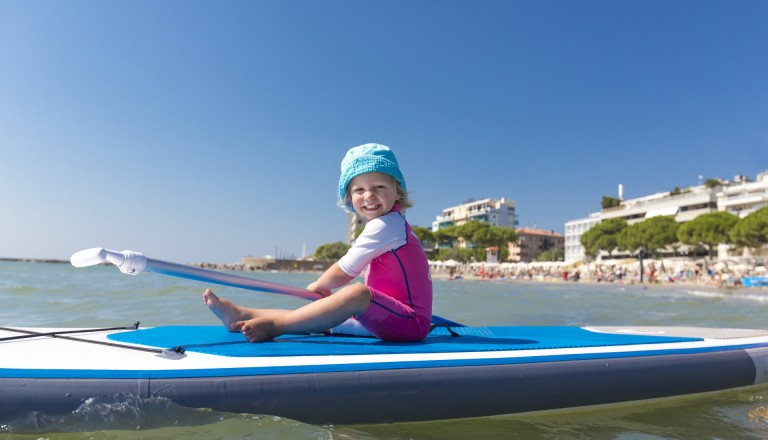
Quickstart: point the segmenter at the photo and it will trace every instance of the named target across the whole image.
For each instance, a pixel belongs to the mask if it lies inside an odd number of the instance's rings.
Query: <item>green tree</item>
[[[709,178],[703,183],[706,187],[711,189],[716,187],[722,185],[722,181],[720,179],[714,178]]]
[[[484,235],[486,245],[496,246],[499,250],[499,261],[506,261],[509,255],[509,243],[517,241],[518,236],[515,230],[511,228],[495,226],[491,226]]]
[[[601,205],[602,209],[606,209],[615,207],[620,206],[621,201],[620,199],[608,196],[603,196],[601,201]]]
[[[714,247],[722,243],[730,243],[731,239],[730,235],[731,231],[740,218],[730,213],[722,211],[703,214],[688,222],[684,223],[679,227],[677,235],[680,242],[691,245],[699,245],[703,246],[707,249],[710,259],[713,255]]]
[[[423,227],[419,226],[412,226],[412,230],[424,247],[425,246],[430,245],[434,245],[436,242],[435,236],[430,228]]]
[[[457,238],[462,238],[468,247],[473,248],[481,244],[480,240],[482,240],[486,230],[490,227],[490,224],[476,220],[472,220],[456,227]]]
[[[765,207],[751,213],[737,222],[731,231],[731,239],[735,245],[756,249],[768,243],[768,207]]]
[[[458,227],[458,235],[465,240],[469,246],[477,249],[475,256],[479,260],[484,260],[485,256],[485,247],[494,246],[499,249],[499,257],[500,261],[504,261],[507,257],[509,253],[507,244],[517,240],[517,234],[514,229],[505,227],[494,226],[486,222],[470,221]]]
[[[627,221],[615,218],[603,221],[594,226],[581,235],[580,241],[585,250],[585,254],[590,258],[595,258],[601,250],[610,253],[618,246],[617,238],[621,231],[627,227]]]
[[[349,249],[349,245],[339,241],[334,243],[324,244],[318,247],[315,251],[314,256],[315,260],[322,261],[332,261],[337,260],[344,256]]]
[[[477,261],[484,261],[486,256],[485,248],[489,246],[495,246],[499,248],[499,258],[503,261],[509,254],[507,243],[517,241],[517,233],[511,228],[493,226],[488,223],[473,220],[458,226],[454,225],[439,229],[433,233],[434,239],[441,249],[434,254],[435,258],[440,260],[453,259],[461,261],[469,261],[473,258]],[[459,251],[448,251],[447,247],[452,247],[461,239],[466,245],[459,256]]]
[[[448,248],[443,248],[435,250],[435,260],[446,261],[451,259],[462,262],[468,262],[472,261],[473,257],[477,260],[475,253],[475,249],[470,249],[454,247]]]
[[[452,225],[437,230],[433,232],[434,239],[438,247],[453,247],[454,243],[458,238],[458,226]]]
[[[418,226],[411,226],[414,233],[419,240],[422,246],[430,259],[434,259],[435,255],[436,245],[436,239],[431,229],[429,228]]]
[[[677,232],[680,224],[676,222],[673,216],[659,216],[650,218],[645,220],[628,226],[619,233],[617,240],[619,248],[627,251],[634,252],[640,250],[644,250],[657,255],[662,250],[678,241]]]
[[[537,262],[560,261],[564,261],[564,250],[560,249],[547,249],[540,254],[536,259]]]

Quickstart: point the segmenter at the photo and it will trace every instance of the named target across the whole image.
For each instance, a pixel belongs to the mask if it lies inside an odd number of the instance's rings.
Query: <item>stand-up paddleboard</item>
[[[167,398],[183,406],[241,413],[269,414],[317,424],[350,424],[432,420],[486,416],[644,400],[752,386],[768,381],[768,331],[653,327],[464,327],[452,329],[458,336],[438,327],[421,343],[386,343],[374,338],[319,335],[283,336],[272,342],[254,344],[220,326],[175,326],[140,329],[127,328],[77,332],[72,329],[0,329],[0,422],[7,422],[34,412],[59,415],[74,411],[87,399],[100,396],[133,395],[143,398]]]
[[[282,336],[271,342],[249,344],[241,334],[226,331],[223,326],[168,326],[143,329],[136,325],[96,329],[0,328],[0,424],[33,414],[62,415],[73,411],[92,397],[129,395],[144,398],[167,398],[182,406],[232,412],[276,415],[310,423],[347,424],[440,420],[572,408],[694,394],[757,385],[768,382],[768,330],[646,327],[468,327],[440,318],[426,340],[416,343],[387,343],[371,337],[321,334]],[[73,255],[73,264],[80,267],[110,261],[126,273],[149,271],[242,287],[311,298],[313,292],[146,258],[137,253],[108,251],[98,248]]]

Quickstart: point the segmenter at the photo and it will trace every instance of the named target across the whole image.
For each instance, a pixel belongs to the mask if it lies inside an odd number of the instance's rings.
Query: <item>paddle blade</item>
[[[107,262],[108,251],[103,248],[91,248],[77,252],[71,256],[70,261],[74,267],[87,267],[100,264]]]
[[[140,273],[145,269],[147,260],[143,254],[129,250],[125,250],[121,252],[100,248],[91,248],[73,254],[70,260],[72,265],[76,267],[87,267],[108,262],[118,267],[121,272],[134,275]]]

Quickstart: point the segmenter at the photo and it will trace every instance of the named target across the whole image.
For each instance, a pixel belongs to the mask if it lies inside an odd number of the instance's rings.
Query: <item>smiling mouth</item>
[[[362,206],[363,209],[371,211],[376,210],[382,205],[379,204],[367,204]]]

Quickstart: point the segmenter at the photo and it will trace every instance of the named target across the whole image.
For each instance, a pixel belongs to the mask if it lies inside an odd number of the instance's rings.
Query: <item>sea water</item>
[[[316,426],[268,415],[225,413],[181,407],[165,399],[138,399],[132,396],[114,396],[91,399],[71,414],[56,417],[35,413],[14,421],[0,420],[0,439],[161,439],[165,438],[300,439],[754,439],[768,439],[768,386],[663,400],[566,411],[435,422],[362,426]],[[768,328],[768,290],[722,290],[701,286],[638,286],[611,284],[549,283],[508,281],[435,280],[435,314],[470,325],[672,325],[747,328]],[[0,326],[101,327],[128,325],[138,321],[144,326],[171,325],[213,325],[219,323],[204,305],[200,293],[209,286],[220,295],[246,305],[273,308],[295,308],[305,302],[290,297],[223,287],[149,273],[134,276],[124,275],[109,265],[78,269],[66,264],[15,262],[0,262]],[[305,287],[317,274],[260,272],[246,275],[284,284]]]

